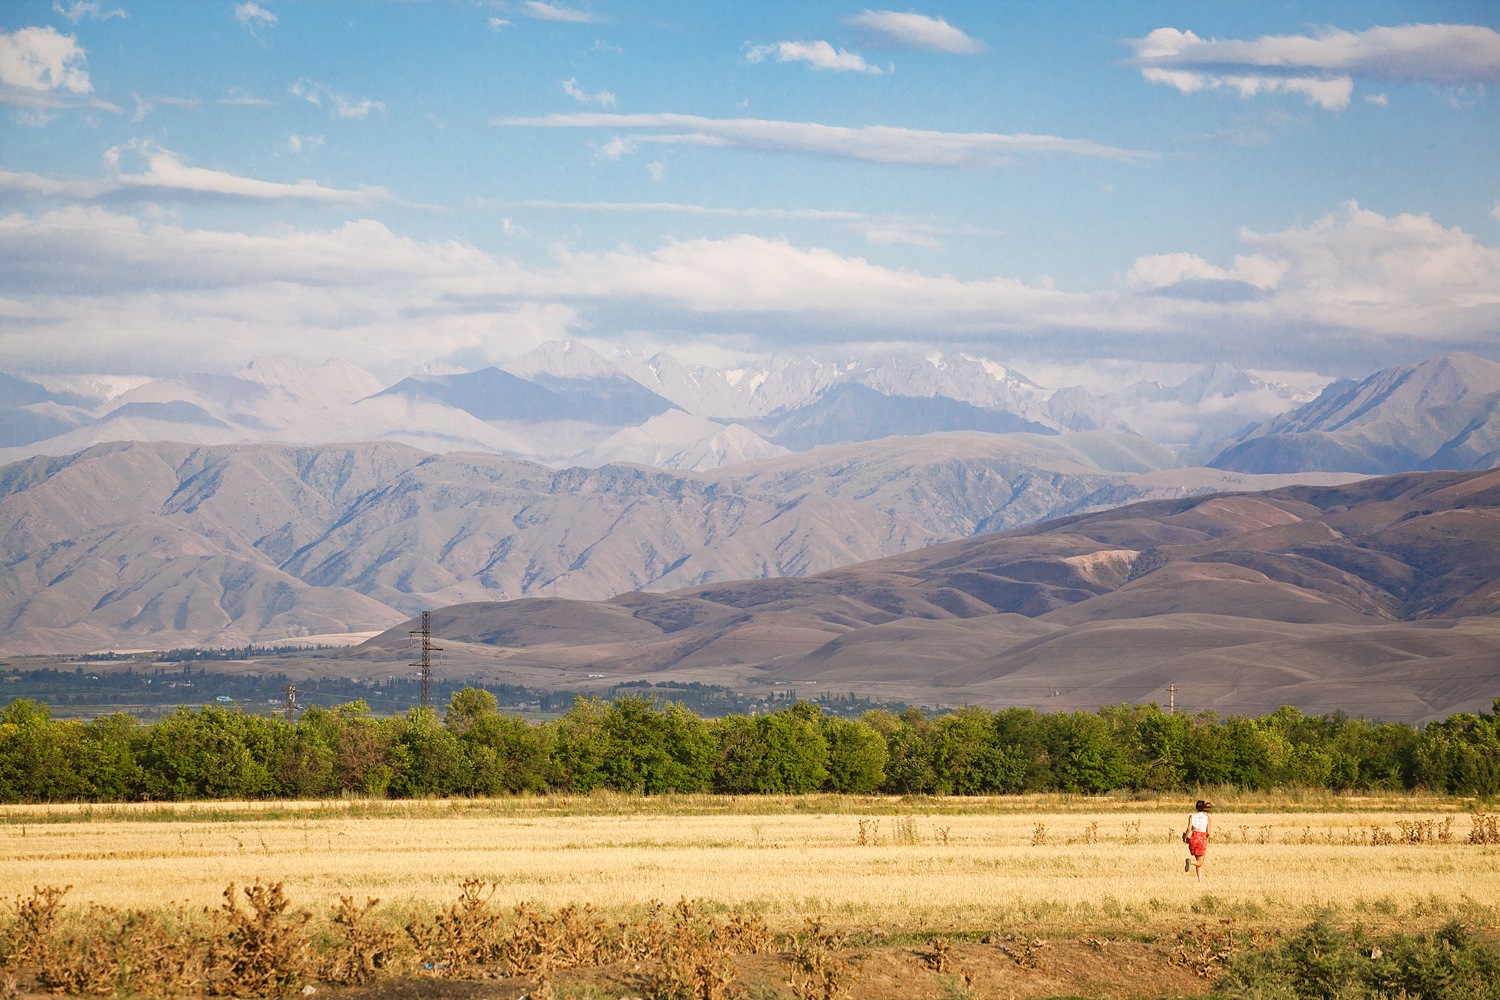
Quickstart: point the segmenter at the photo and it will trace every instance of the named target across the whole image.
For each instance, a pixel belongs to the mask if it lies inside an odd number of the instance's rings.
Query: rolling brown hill
[[[1130,701],[1166,701],[1172,684],[1180,708],[1259,713],[1289,703],[1309,709],[1418,720],[1489,705],[1500,692],[1500,471],[1405,474],[1332,487],[1304,487],[1140,503],[931,547],[801,578],[744,580],[660,594],[632,593],[604,602],[534,600],[460,605],[433,612],[450,670],[554,687],[604,687],[627,680],[712,682],[750,689],[785,686],[806,694],[826,690],[934,704],[1021,704],[1056,710]],[[349,653],[348,666],[409,659],[405,624]]]
[[[978,432],[879,440],[693,473],[620,465],[555,470],[532,462],[473,452],[435,455],[399,444],[198,446],[170,443],[105,444],[65,458],[38,457],[0,468],[0,654],[240,645],[292,637],[380,630],[423,608],[534,595],[601,600],[630,590],[670,591],[735,578],[798,576],[1047,517],[1151,498],[1283,482],[1205,469],[1108,472],[1062,435],[1047,440],[1064,451]]]

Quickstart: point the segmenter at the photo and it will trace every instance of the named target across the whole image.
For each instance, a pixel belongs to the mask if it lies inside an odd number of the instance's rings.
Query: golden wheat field
[[[20,807],[0,810],[0,897],[18,898],[38,886],[71,886],[67,903],[133,908],[180,902],[196,907],[218,905],[227,883],[282,882],[295,905],[322,910],[343,895],[379,897],[383,906],[421,909],[450,903],[465,878],[496,883],[495,903],[590,904],[608,915],[641,914],[653,900],[699,899],[709,908],[762,915],[773,929],[789,929],[816,915],[842,926],[921,931],[938,929],[1153,930],[1208,916],[1233,917],[1242,925],[1294,926],[1321,914],[1378,926],[1433,924],[1453,918],[1500,929],[1500,845],[1468,842],[1476,820],[1463,802],[1408,797],[1231,802],[1220,807],[1202,882],[1184,873],[1180,834],[1187,810],[1182,803],[1052,797],[907,801],[878,798],[747,799],[598,796],[476,801],[273,803]]]

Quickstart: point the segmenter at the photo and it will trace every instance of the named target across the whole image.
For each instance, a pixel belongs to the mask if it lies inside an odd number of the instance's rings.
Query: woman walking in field
[[[1190,856],[1185,860],[1184,871],[1194,870],[1195,877],[1202,878],[1202,868],[1211,826],[1209,813],[1213,810],[1213,803],[1205,800],[1198,800],[1195,805],[1195,810],[1190,816],[1183,837],[1189,848]]]

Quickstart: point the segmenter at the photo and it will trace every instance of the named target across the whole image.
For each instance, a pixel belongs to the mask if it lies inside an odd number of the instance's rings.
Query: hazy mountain
[[[803,406],[752,422],[750,426],[769,440],[799,452],[822,445],[881,439],[897,435],[969,430],[1000,434],[1009,432],[1048,433],[1052,428],[1020,417],[1007,410],[985,409],[947,397],[890,395],[857,382],[839,382]]]
[[[1138,432],[1159,443],[1192,450],[1221,442],[1313,398],[1306,388],[1270,381],[1226,363],[1218,363],[1199,370],[1179,384],[1166,386],[1151,380],[1140,380],[1121,391],[1106,395],[1101,402],[1110,412]]]
[[[1500,472],[1411,474],[1332,487],[1294,486],[1267,492],[1153,501],[958,541],[802,578],[746,580],[659,594],[626,594],[606,602],[531,600],[458,606],[434,612],[433,624],[455,669],[503,672],[526,683],[606,686],[630,679],[700,681],[750,688],[773,684],[950,704],[1029,705],[1051,709],[1089,708],[1128,701],[1165,700],[1173,683],[1179,708],[1265,713],[1282,704],[1419,720],[1490,705],[1500,673]],[[406,623],[350,654],[346,669],[388,661],[406,638]]]
[[[1316,468],[1378,473],[1430,468],[1490,469],[1500,458],[1500,363],[1460,353],[1431,358],[1418,364],[1383,370],[1360,381],[1340,381],[1329,386],[1313,401],[1254,428],[1208,463],[1216,467],[1249,472],[1287,472]]]
[[[378,627],[423,607],[530,594],[599,599],[631,590],[666,590],[724,580],[803,575],[985,531],[1148,497],[1183,496],[1255,481],[1213,469],[1123,474],[1083,465],[1078,457],[991,435],[960,433],[834,447],[692,473],[616,465],[558,470],[512,458],[469,452],[432,455],[397,443],[327,446],[143,444],[102,445],[64,458],[35,458],[0,468],[0,612],[4,652],[232,643]]]

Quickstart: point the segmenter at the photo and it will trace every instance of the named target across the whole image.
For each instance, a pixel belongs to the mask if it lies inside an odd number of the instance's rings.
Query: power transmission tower
[[[430,652],[441,651],[443,647],[431,645],[430,611],[423,610],[422,615],[422,624],[420,629],[409,630],[409,637],[421,636],[421,660],[408,665],[420,667],[421,691],[421,707],[425,709],[430,708],[430,687],[431,675]]]
[[[294,684],[285,684],[284,695],[283,713],[286,721],[290,724],[296,722],[297,707],[295,698],[296,688]]]

